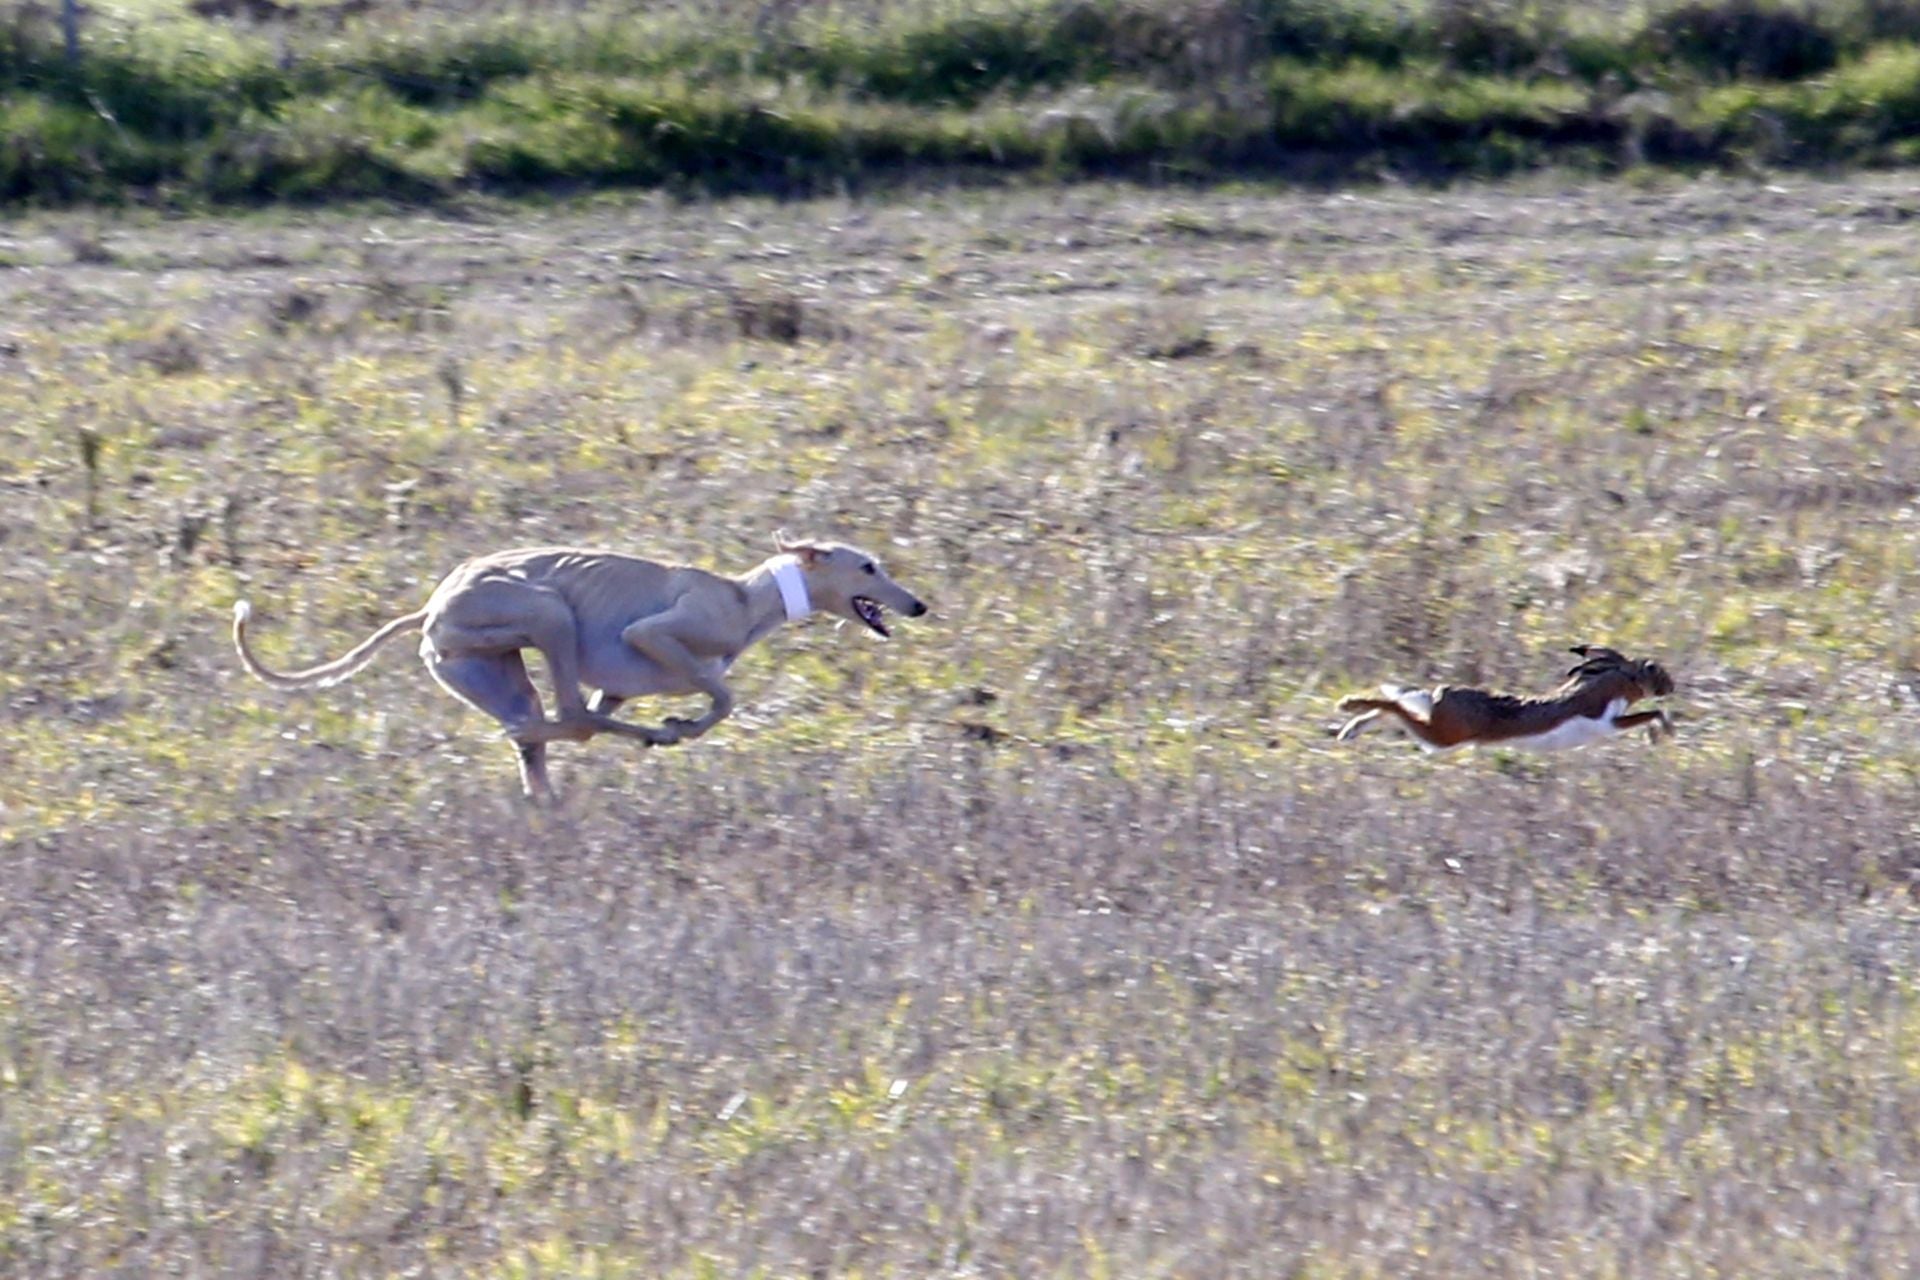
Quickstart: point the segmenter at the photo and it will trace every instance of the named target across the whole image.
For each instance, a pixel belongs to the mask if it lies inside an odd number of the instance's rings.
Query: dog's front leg
[[[714,669],[715,664],[701,661],[675,633],[675,610],[634,622],[622,631],[622,641],[709,697],[710,705],[706,714],[693,721],[671,716],[659,728],[675,742],[689,741],[703,735],[732,713],[734,703],[730,689]]]

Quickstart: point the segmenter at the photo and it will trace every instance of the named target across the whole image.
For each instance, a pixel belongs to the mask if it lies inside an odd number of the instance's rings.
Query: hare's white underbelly
[[[1612,699],[1599,717],[1574,716],[1543,733],[1501,740],[1497,745],[1544,750],[1557,750],[1580,746],[1605,739],[1616,731],[1614,721],[1627,710],[1628,701],[1624,697]]]

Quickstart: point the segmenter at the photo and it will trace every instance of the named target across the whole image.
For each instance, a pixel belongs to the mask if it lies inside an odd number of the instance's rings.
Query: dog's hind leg
[[[572,608],[558,593],[540,592],[527,596],[527,611],[519,626],[545,659],[557,706],[558,720],[516,734],[517,740],[528,742],[556,740],[585,741],[602,732],[640,740],[648,746],[671,745],[683,736],[676,728],[646,726],[624,723],[601,711],[589,709],[581,685],[578,633]]]
[[[538,607],[529,610],[530,615],[525,622],[532,644],[539,649],[546,662],[556,701],[558,717],[564,723],[591,722],[594,718],[588,710],[581,688],[578,630],[572,607],[557,593],[542,592],[530,597],[530,603],[537,601]]]
[[[540,802],[550,803],[556,798],[548,777],[546,767],[546,743],[515,742],[515,746],[521,778],[523,793],[530,799]]]
[[[560,723],[574,728],[573,738],[588,738],[591,719],[581,687],[578,627],[572,605],[555,590],[524,582],[494,579],[472,585],[453,598],[426,623],[426,641],[440,655],[496,654],[529,648],[538,649],[547,666]]]
[[[465,702],[500,721],[514,741],[524,794],[537,801],[550,801],[554,794],[546,773],[546,738],[538,735],[547,725],[540,699],[518,650],[495,654],[442,655],[423,648],[423,658],[435,681]]]

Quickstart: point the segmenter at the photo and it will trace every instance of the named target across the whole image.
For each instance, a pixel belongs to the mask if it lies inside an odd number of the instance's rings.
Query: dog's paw
[[[685,723],[670,719],[658,726],[646,726],[643,731],[645,743],[650,746],[670,746],[678,744],[685,736],[679,725]]]

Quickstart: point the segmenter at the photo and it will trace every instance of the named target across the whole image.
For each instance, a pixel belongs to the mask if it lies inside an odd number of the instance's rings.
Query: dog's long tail
[[[284,689],[324,687],[344,681],[368,664],[381,646],[395,635],[420,627],[428,615],[425,609],[401,616],[385,624],[360,644],[341,657],[300,671],[285,673],[269,669],[258,660],[248,645],[246,630],[251,614],[251,604],[243,598],[234,605],[233,634],[235,646],[243,666],[253,675],[272,686]]]

